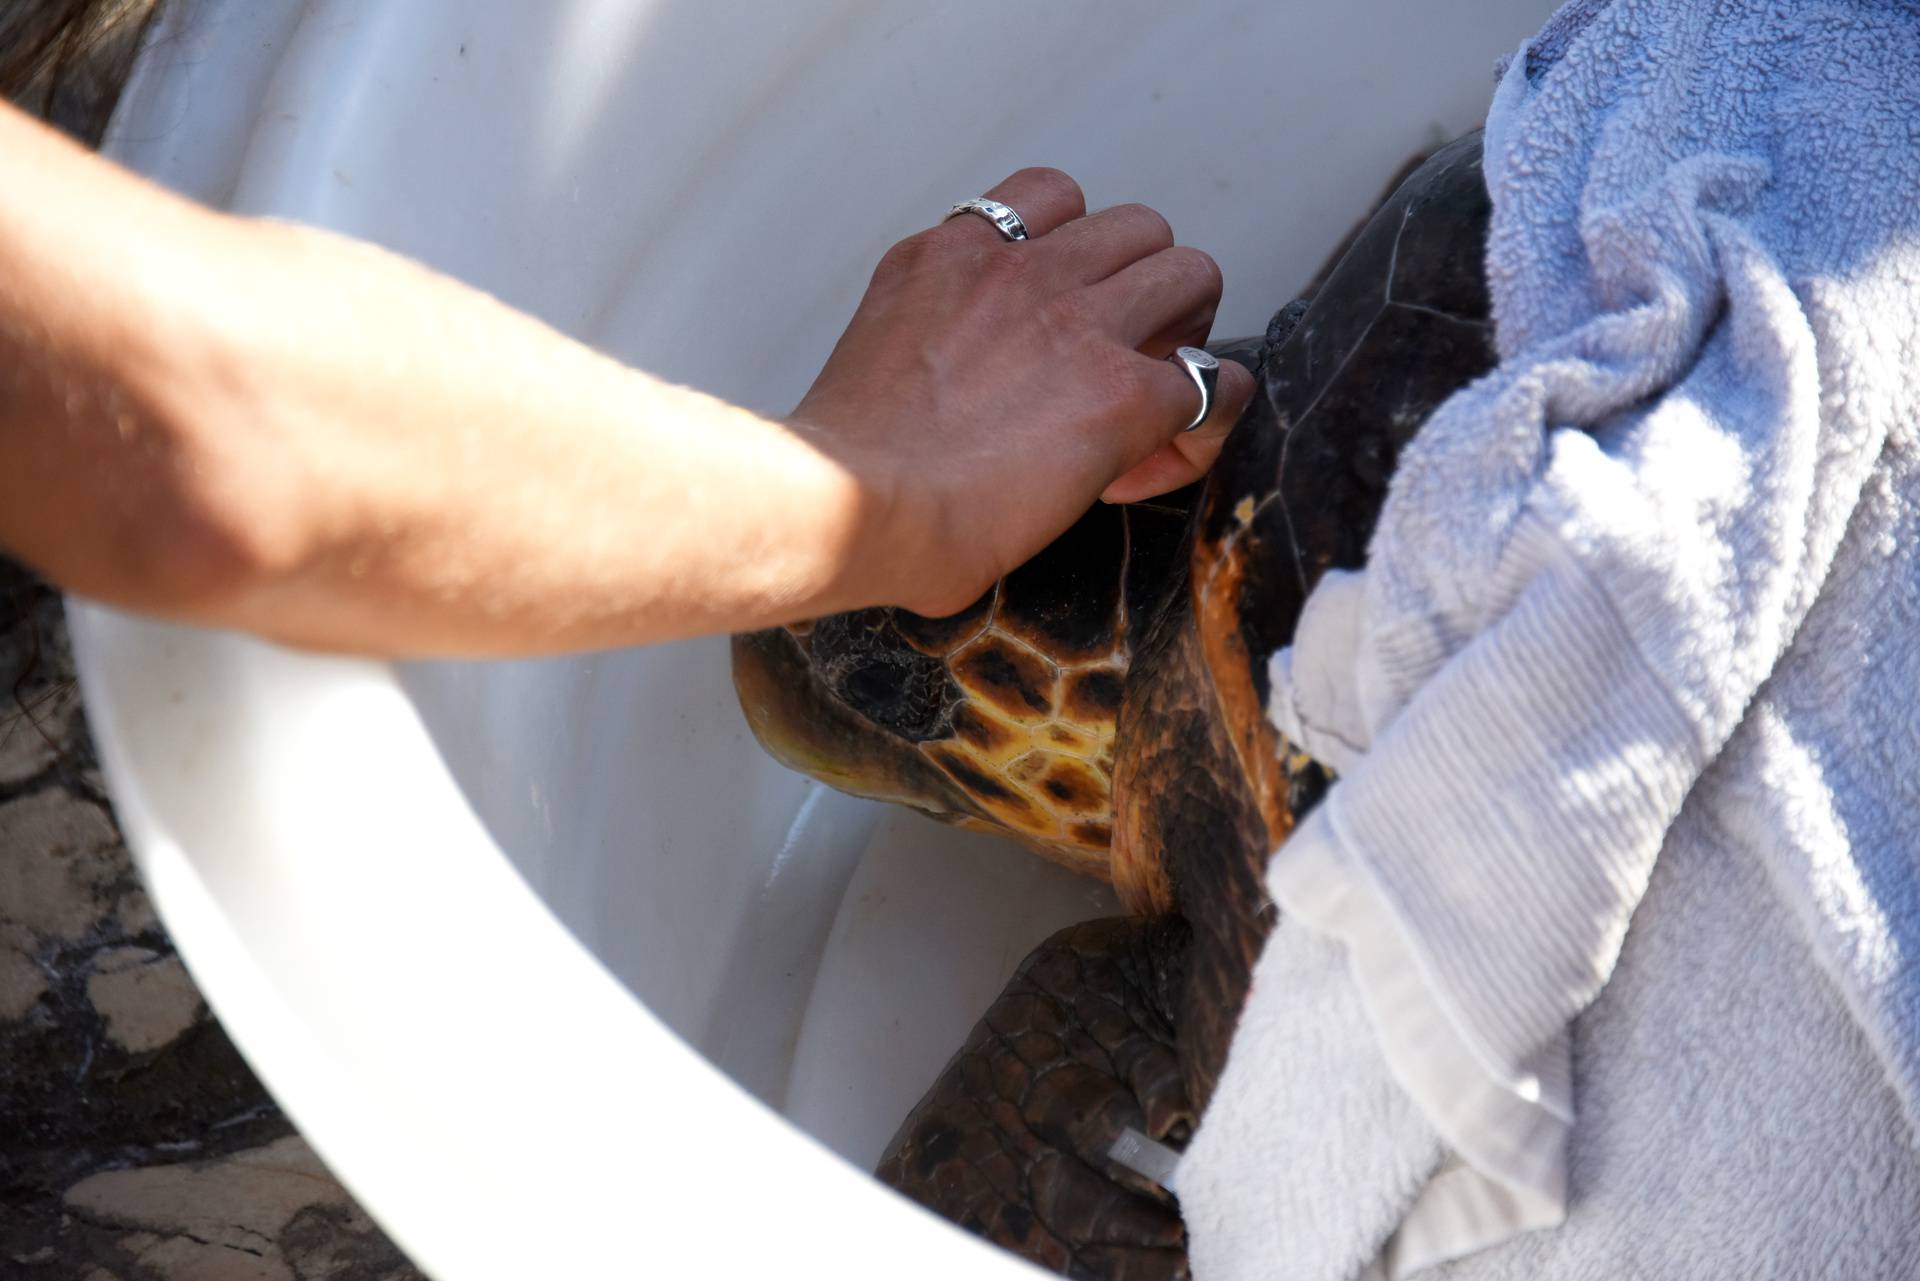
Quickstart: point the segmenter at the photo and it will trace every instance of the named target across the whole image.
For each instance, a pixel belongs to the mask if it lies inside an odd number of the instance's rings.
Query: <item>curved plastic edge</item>
[[[519,1280],[536,1275],[778,1274],[799,1258],[830,1259],[841,1276],[893,1277],[910,1260],[916,1275],[980,1280],[1039,1274],[879,1187],[776,1116],[702,1060],[614,980],[549,913],[479,826],[386,666],[289,654],[248,640],[145,622],[72,599],[68,608],[82,693],[123,831],[184,960],[247,1059],[345,1182],[420,1266],[443,1281]]]

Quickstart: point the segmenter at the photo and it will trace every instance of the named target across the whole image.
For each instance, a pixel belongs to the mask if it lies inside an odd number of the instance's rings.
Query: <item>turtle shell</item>
[[[1383,204],[1265,365],[1262,396],[1211,475],[1198,516],[1192,597],[1206,664],[1275,845],[1298,813],[1299,755],[1281,748],[1264,712],[1269,695],[1268,660],[1290,641],[1308,592],[1327,569],[1360,569],[1401,450],[1434,409],[1455,390],[1491,368],[1497,358],[1484,266],[1486,231],[1491,209],[1481,168],[1482,138],[1478,131],[1436,152]]]
[[[1306,306],[1282,313],[1260,365],[1258,391],[1210,474],[1195,512],[1189,589],[1175,596],[1142,645],[1123,710],[1115,781],[1117,881],[1146,887],[1145,909],[1178,909],[1194,926],[1181,1009],[1181,1057],[1194,1107],[1204,1109],[1236,1024],[1254,961],[1275,919],[1261,884],[1267,859],[1329,782],[1321,768],[1279,737],[1266,716],[1269,658],[1290,641],[1307,595],[1326,569],[1360,568],[1401,449],[1440,402],[1496,360],[1483,263],[1489,211],[1477,132],[1434,153],[1377,209]]]

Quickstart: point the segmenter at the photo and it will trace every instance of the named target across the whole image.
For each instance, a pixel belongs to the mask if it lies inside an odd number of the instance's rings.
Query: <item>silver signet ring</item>
[[[987,220],[1009,241],[1021,241],[1029,238],[1027,228],[1017,212],[1007,205],[986,197],[976,197],[951,206],[948,219],[964,213],[975,214]]]
[[[1197,413],[1182,431],[1191,431],[1199,427],[1210,415],[1220,368],[1218,360],[1210,353],[1200,348],[1182,345],[1167,360],[1179,365],[1193,381],[1199,391],[1200,401]]]

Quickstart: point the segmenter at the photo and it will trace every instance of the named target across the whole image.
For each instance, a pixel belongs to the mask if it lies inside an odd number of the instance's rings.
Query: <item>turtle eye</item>
[[[890,609],[872,609],[830,616],[815,623],[809,655],[815,671],[831,695],[881,728],[914,743],[949,735],[952,712],[963,696],[942,661],[915,649],[900,632]]]

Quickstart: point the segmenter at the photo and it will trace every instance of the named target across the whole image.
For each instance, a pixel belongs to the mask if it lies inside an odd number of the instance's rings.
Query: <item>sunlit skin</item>
[[[621,365],[472,289],[385,251],[327,233],[217,213],[156,188],[0,104],[0,430],[0,543],[69,590],[140,612],[260,634],[293,645],[388,655],[495,655],[561,652],[747,629],[880,603],[936,615],[965,605],[1100,499],[1133,500],[1185,484],[1206,469],[1252,388],[1243,368],[1226,365],[1209,422],[1183,436],[1197,393],[1165,353],[1205,339],[1221,289],[1218,268],[1142,205],[1086,214],[1080,188],[1058,170],[1023,169],[987,193],[1020,211],[1034,238],[1014,245],[978,216],[957,217],[907,239],[887,254],[820,378],[786,421],[767,419]]]

